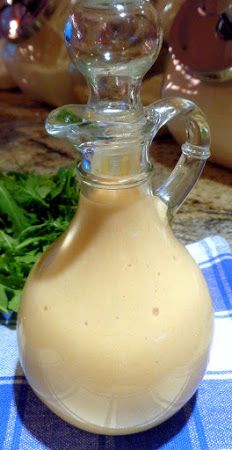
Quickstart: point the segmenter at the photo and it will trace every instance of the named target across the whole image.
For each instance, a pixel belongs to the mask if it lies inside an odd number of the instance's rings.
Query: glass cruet
[[[192,102],[178,98],[170,98],[143,108],[139,94],[142,77],[155,61],[161,45],[161,31],[155,10],[148,0],[86,0],[76,2],[65,29],[66,42],[73,61],[88,80],[90,92],[89,102],[85,106],[71,105],[58,108],[49,115],[46,126],[49,134],[68,138],[81,155],[78,171],[81,192],[77,213],[65,234],[46,252],[32,271],[25,286],[18,321],[18,338],[21,363],[28,381],[39,398],[54,412],[68,422],[87,431],[109,434],[127,434],[147,429],[164,421],[182,407],[194,393],[205,371],[212,331],[212,312],[210,296],[204,279],[188,252],[175,238],[169,225],[169,219],[182,203],[196,182],[209,155],[209,130],[203,114]],[[153,167],[148,154],[149,145],[159,128],[177,115],[181,117],[186,127],[187,140],[182,146],[182,156],[166,182],[154,191],[152,187]]]

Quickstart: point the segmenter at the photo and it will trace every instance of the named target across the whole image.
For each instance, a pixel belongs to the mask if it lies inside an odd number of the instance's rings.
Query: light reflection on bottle
[[[12,39],[16,39],[18,34],[19,22],[17,19],[12,19],[9,23],[9,38]]]

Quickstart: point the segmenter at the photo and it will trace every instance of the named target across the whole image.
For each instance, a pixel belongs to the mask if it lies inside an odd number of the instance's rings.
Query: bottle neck
[[[111,142],[110,147],[108,142],[96,143],[94,148],[85,148],[82,154],[83,158],[78,167],[78,174],[81,182],[100,188],[111,189],[121,189],[135,186],[145,182],[151,178],[153,170],[153,166],[148,158],[149,142],[144,142],[134,141],[130,139],[126,142],[121,143],[120,141]]]
[[[138,185],[128,186],[127,189],[122,189],[119,187],[116,189],[108,189],[108,187],[100,186],[84,183],[81,184],[80,191],[81,192],[80,205],[81,207],[81,199],[88,199],[92,201],[96,204],[103,205],[104,207],[108,206],[109,212],[111,212],[119,207],[123,208],[128,205],[137,201],[145,196],[154,196],[150,180],[145,180]]]
[[[150,178],[152,171],[152,165],[149,159],[149,149],[150,143],[156,132],[158,123],[157,118],[148,116],[143,109],[136,111],[115,110],[115,102],[110,103],[114,108],[110,109],[102,107],[102,101],[94,108],[89,105],[70,105],[67,107],[61,107],[50,113],[46,123],[46,128],[49,134],[58,137],[68,137],[81,156],[81,161],[79,165],[79,176],[83,182],[90,184],[102,186],[108,186],[109,189],[116,189],[121,186],[126,187],[140,183]]]

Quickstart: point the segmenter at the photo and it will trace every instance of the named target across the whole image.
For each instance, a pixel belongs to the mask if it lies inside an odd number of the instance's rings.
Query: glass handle
[[[192,102],[186,99],[180,98],[168,98],[154,103],[145,109],[146,116],[148,120],[154,123],[154,136],[158,130],[173,119],[177,117],[184,123],[186,131],[186,142],[181,147],[182,152],[181,156],[166,182],[154,192],[168,205],[169,213],[174,214],[184,201],[195,185],[205,165],[206,161],[210,155],[210,133],[208,124],[204,115],[200,109]]]

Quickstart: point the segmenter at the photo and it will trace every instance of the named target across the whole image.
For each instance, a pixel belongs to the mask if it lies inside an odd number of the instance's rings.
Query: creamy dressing
[[[212,327],[212,312],[210,299],[206,284],[199,270],[186,250],[176,240],[167,222],[166,207],[159,199],[136,188],[116,191],[95,190],[87,196],[81,195],[78,211],[66,234],[53,245],[33,270],[25,287],[18,325],[18,333],[21,362],[27,378],[37,395],[58,415],[74,425],[89,431],[108,434],[121,434],[139,431],[160,423],[175,413],[194,393],[206,367]]]

